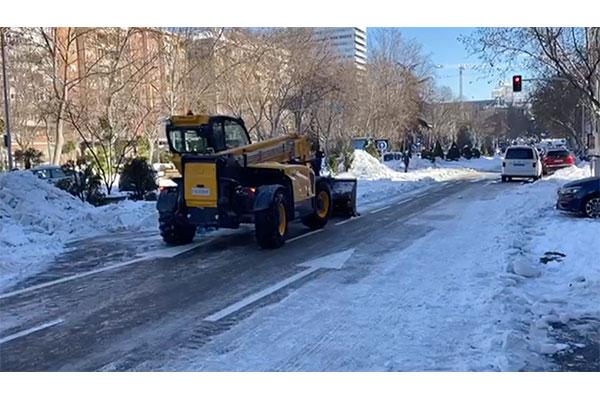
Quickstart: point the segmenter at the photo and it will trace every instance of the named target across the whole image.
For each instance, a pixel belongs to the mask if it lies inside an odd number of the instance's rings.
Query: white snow
[[[18,279],[22,279],[43,269],[57,255],[63,250],[64,244],[68,241],[115,231],[128,230],[156,230],[155,203],[126,201],[100,207],[94,207],[78,199],[48,183],[36,177],[30,171],[19,171],[0,174],[0,245],[3,250],[0,256],[0,288],[4,287]]]
[[[589,168],[573,167],[532,184],[510,183],[489,183],[489,189],[473,188],[402,224],[387,223],[385,237],[378,236],[357,248],[342,270],[321,275],[288,294],[283,300],[259,309],[199,349],[174,351],[152,368],[168,370],[243,371],[385,371],[389,370],[498,371],[545,370],[552,368],[547,355],[579,344],[557,342],[549,323],[587,316],[600,317],[598,294],[600,287],[600,226],[598,222],[564,215],[554,208],[556,189],[568,180],[588,176]],[[549,250],[566,254],[561,262],[541,263],[539,259]],[[424,230],[424,236],[402,248],[406,230]],[[459,198],[463,196],[473,196],[467,208]]]
[[[369,210],[415,194],[415,192],[425,190],[438,183],[461,179],[475,178],[480,176],[479,172],[500,172],[501,158],[483,158],[453,162],[437,160],[435,164],[428,160],[424,160],[414,156],[409,163],[409,171],[405,174],[403,161],[391,161],[382,163],[365,151],[357,149],[354,153],[354,158],[350,171],[336,175],[341,178],[357,178],[358,182],[357,200],[359,212]]]

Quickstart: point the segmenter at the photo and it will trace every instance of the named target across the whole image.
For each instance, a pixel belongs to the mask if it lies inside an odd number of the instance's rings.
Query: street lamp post
[[[5,40],[5,34],[4,29],[0,29],[0,42],[2,65],[3,86],[4,102],[5,122],[6,140],[6,144],[8,156],[8,169],[11,170],[13,169],[12,147],[11,139],[10,120],[9,103],[8,88],[8,84],[6,70]]]

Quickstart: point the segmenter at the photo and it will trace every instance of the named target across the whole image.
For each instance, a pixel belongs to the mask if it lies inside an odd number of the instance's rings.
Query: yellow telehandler
[[[185,244],[192,241],[198,227],[229,228],[238,228],[241,223],[254,223],[256,240],[262,248],[277,248],[285,243],[290,221],[297,219],[312,229],[322,228],[334,212],[348,216],[356,215],[356,193],[357,183],[355,179],[338,179],[320,175],[323,152],[313,149],[308,137],[299,135],[288,135],[252,144],[242,119],[227,116],[187,115],[170,117],[166,123],[166,134],[173,161],[181,177],[173,179],[177,186],[162,188],[157,202],[160,232],[166,243],[173,245]]]

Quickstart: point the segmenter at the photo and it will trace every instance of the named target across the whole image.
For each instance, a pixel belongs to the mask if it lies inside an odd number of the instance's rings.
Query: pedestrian
[[[409,172],[408,171],[410,159],[410,155],[408,151],[405,151],[403,156],[403,160],[405,169],[405,173]]]

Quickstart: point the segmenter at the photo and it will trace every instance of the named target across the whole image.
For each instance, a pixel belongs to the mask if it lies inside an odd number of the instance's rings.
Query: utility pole
[[[13,169],[12,144],[11,141],[10,118],[9,107],[8,84],[6,70],[5,42],[5,33],[4,28],[0,28],[0,42],[2,65],[3,87],[4,100],[5,122],[6,140],[6,144],[8,156],[8,167],[9,171]]]
[[[463,98],[463,72],[465,68],[465,66],[464,65],[460,65],[459,68],[459,99],[462,104]]]

